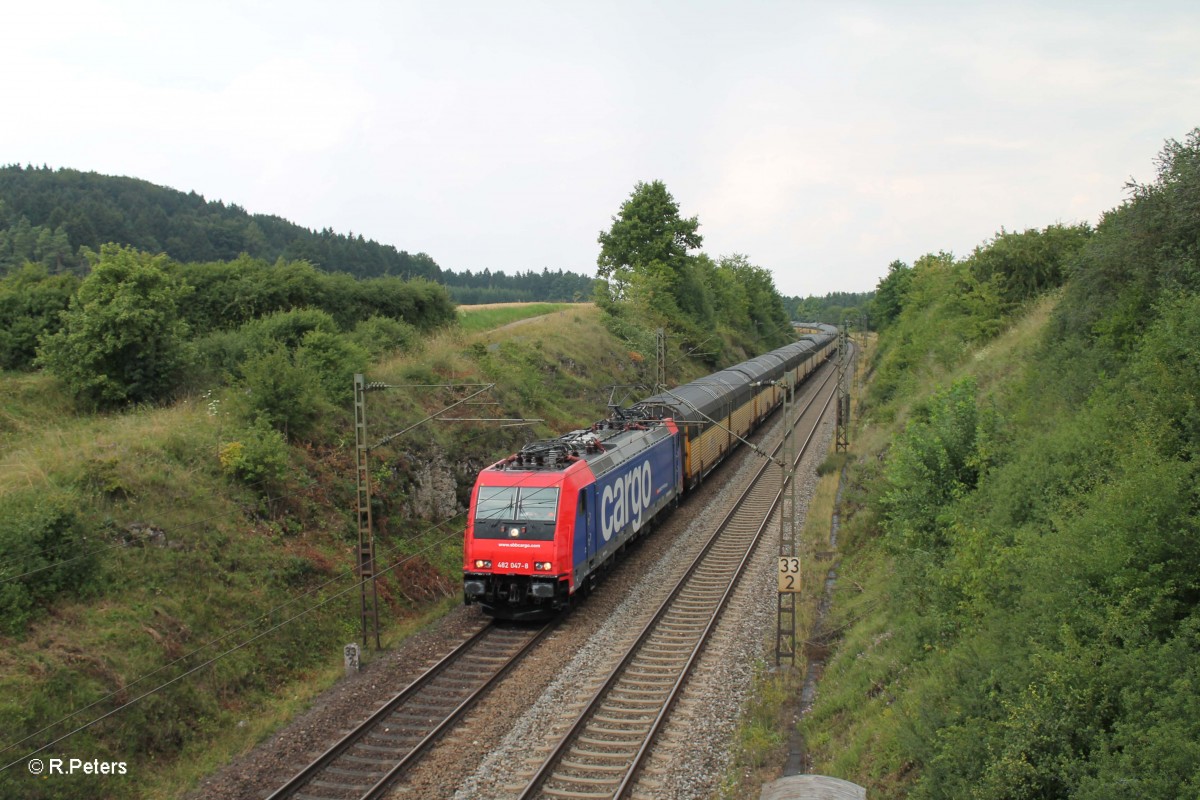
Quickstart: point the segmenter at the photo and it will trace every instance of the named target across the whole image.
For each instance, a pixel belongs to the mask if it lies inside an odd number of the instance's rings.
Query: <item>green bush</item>
[[[39,610],[60,595],[75,596],[86,592],[95,585],[100,565],[93,551],[98,543],[88,541],[85,528],[76,513],[70,510],[65,499],[49,500],[10,495],[0,508],[0,629],[11,634],[20,633]]]
[[[194,391],[200,387],[223,383],[231,377],[241,375],[241,365],[253,350],[249,338],[241,328],[228,330],[217,330],[195,340],[194,344],[195,352],[196,373],[189,377],[188,388]]]
[[[420,334],[415,327],[399,320],[376,315],[357,323],[351,335],[351,340],[369,353],[372,359],[377,359],[393,351],[413,352],[421,346]]]
[[[326,398],[336,404],[347,405],[353,401],[353,374],[365,372],[371,357],[366,350],[346,336],[319,331],[311,331],[303,338],[301,346],[295,351],[295,361],[298,368],[308,371],[316,377]]]
[[[232,261],[178,264],[174,269],[182,279],[197,288],[196,301],[187,307],[187,320],[197,331],[208,332],[239,326],[267,316],[304,309],[314,309],[328,315],[342,331],[352,329],[356,324],[373,316],[393,318],[425,331],[452,323],[455,318],[454,304],[447,289],[439,284],[419,279],[408,281],[392,275],[360,279],[347,274],[324,272],[303,259],[269,261],[244,255]]]
[[[1189,294],[1177,297],[1169,296],[1159,309],[1159,318],[1148,331],[1132,364],[1132,369],[1139,382],[1138,391],[1139,407],[1145,410],[1149,419],[1159,423],[1158,431],[1164,435],[1164,448],[1200,462],[1200,347],[1200,295]]]
[[[317,331],[332,334],[338,333],[340,329],[332,316],[324,311],[312,308],[301,308],[292,310],[276,312],[246,323],[241,330],[251,351],[268,349],[275,345],[281,345],[292,350],[298,348],[308,334]]]
[[[114,245],[105,245],[90,275],[84,280],[63,317],[63,329],[43,337],[39,355],[40,363],[62,380],[78,401],[95,408],[112,408],[132,403],[161,401],[175,390],[191,360],[187,327],[179,317],[179,305],[192,292],[189,286],[177,282],[167,273],[165,256],[154,256]]]
[[[976,249],[969,260],[972,270],[981,282],[996,282],[1004,301],[1009,304],[1017,304],[1062,284],[1066,277],[1067,266],[1091,235],[1090,225],[1084,224],[1076,226],[1050,225],[1042,231],[1032,229],[1019,233],[1002,231],[991,241]]]
[[[901,548],[934,551],[946,545],[944,526],[938,519],[949,504],[975,489],[983,470],[988,467],[996,423],[993,415],[977,407],[975,381],[965,378],[932,397],[928,404],[928,411],[911,421],[890,454],[886,475],[888,488],[882,502],[885,513],[886,527],[894,543]]]
[[[311,369],[297,363],[293,353],[281,345],[250,358],[242,366],[243,378],[239,386],[241,390],[235,397],[235,405],[244,421],[250,424],[262,423],[282,433],[290,440],[300,439],[309,434],[327,405],[322,393],[319,376]]]
[[[71,298],[79,284],[79,278],[72,274],[62,274],[50,276],[45,267],[28,263],[24,268],[0,280],[0,369],[28,369],[33,366],[40,337],[59,330],[61,313],[69,307]]]
[[[222,470],[227,475],[249,486],[257,487],[262,494],[270,494],[285,482],[289,473],[288,449],[286,441],[281,433],[263,423],[259,423],[235,432],[233,438],[221,445],[219,455]]]

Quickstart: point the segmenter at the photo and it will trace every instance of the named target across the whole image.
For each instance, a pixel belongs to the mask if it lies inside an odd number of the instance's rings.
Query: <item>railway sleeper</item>
[[[564,759],[559,763],[564,767],[589,772],[612,773],[622,773],[628,770],[628,759],[623,763],[618,765],[606,764],[598,764]]]
[[[370,734],[365,738],[379,740],[383,742],[398,744],[410,748],[422,739],[425,734],[422,732],[402,732],[390,733],[374,733]]]
[[[398,755],[403,755],[394,747],[386,747],[359,743],[355,745],[356,749],[364,750],[371,753],[381,753],[386,754],[394,758]]]
[[[565,775],[556,771],[552,780],[559,783],[573,784],[582,784],[586,786],[614,786],[619,782],[610,777],[596,777],[584,775]]]
[[[639,726],[639,730],[629,730],[608,728],[603,726],[589,725],[587,729],[593,733],[611,737],[620,737],[627,742],[634,742],[644,740],[647,729],[646,726]],[[611,740],[606,743],[615,747],[622,746],[623,742],[613,741]],[[619,721],[618,724],[636,724],[626,721]]]
[[[327,773],[336,775],[340,775],[350,777],[367,777],[365,773],[361,770],[352,770],[341,767],[329,766],[324,768],[323,773]]]
[[[609,739],[604,739],[586,735],[581,735],[576,738],[576,742],[591,746],[617,748],[627,747],[629,743],[636,741],[632,738],[627,742],[616,742]],[[610,753],[609,758],[618,754]]]
[[[660,694],[652,698],[611,698],[610,702],[622,711],[628,711],[636,714],[640,708],[652,708],[656,709],[662,707],[662,702],[665,698]]]
[[[630,696],[630,701],[632,702],[641,700],[646,697],[662,698],[663,694],[661,688],[649,689],[639,688],[632,686],[623,685],[614,689],[612,696],[615,699],[620,699],[627,695]]]
[[[606,704],[604,708],[593,717],[594,721],[613,723],[642,724],[641,718],[657,713],[655,708],[645,709],[621,708]],[[635,718],[626,720],[616,716],[609,716],[609,714]]]
[[[375,768],[380,770],[385,771],[395,762],[393,749],[385,751],[394,758],[384,759],[376,757],[363,756],[348,754],[342,754],[338,758],[345,761]]]
[[[544,795],[561,798],[565,800],[611,800],[613,793],[602,793],[577,791],[557,790],[552,788],[548,788],[541,791]]]
[[[338,791],[346,791],[361,792],[372,785],[371,783],[354,784],[323,780],[318,779],[310,782],[309,786]]]
[[[576,747],[571,751],[576,755],[590,759],[601,760],[619,760],[627,764],[630,758],[626,749],[619,752],[604,752]],[[599,739],[595,744],[606,744]],[[582,736],[579,741],[582,743],[583,739]]]

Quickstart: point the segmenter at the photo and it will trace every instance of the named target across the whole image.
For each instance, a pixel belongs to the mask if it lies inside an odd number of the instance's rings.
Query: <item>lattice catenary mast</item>
[[[836,378],[837,382],[835,452],[847,452],[849,446],[848,431],[850,420],[850,397],[847,376],[850,366],[850,349],[847,325],[843,325],[839,330],[837,372]]]

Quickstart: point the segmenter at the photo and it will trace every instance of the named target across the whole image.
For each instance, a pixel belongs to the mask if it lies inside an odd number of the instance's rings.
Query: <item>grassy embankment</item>
[[[865,449],[851,468],[843,508],[843,566],[832,620],[843,633],[820,686],[815,709],[800,727],[815,758],[815,771],[856,781],[876,798],[1177,798],[1200,792],[1200,612],[1200,329],[1200,135],[1197,129],[1182,143],[1170,141],[1158,161],[1159,180],[1138,188],[1093,231],[1058,228],[1001,235],[960,262],[943,255],[923,258],[910,272],[893,271],[897,313],[886,320],[865,414],[875,430],[859,437]]]
[[[907,771],[897,760],[896,741],[904,736],[905,723],[895,710],[896,690],[890,683],[911,668],[889,654],[889,645],[903,629],[919,624],[911,617],[897,613],[896,593],[907,589],[896,573],[896,566],[885,550],[867,545],[871,533],[855,515],[878,498],[877,471],[904,420],[921,411],[922,398],[929,398],[942,386],[970,378],[979,386],[982,403],[994,399],[1021,378],[1024,367],[1038,347],[1058,296],[1044,299],[1000,337],[978,349],[952,370],[933,365],[911,384],[911,393],[885,416],[898,421],[866,421],[852,443],[851,454],[856,464],[844,498],[844,511],[849,522],[842,531],[845,556],[827,629],[839,633],[833,658],[818,688],[818,703],[803,727],[807,745],[815,760],[815,772],[858,782],[885,796],[902,796],[907,789]]]
[[[853,526],[842,525],[838,549],[829,548],[830,523],[843,465],[855,470],[884,458],[901,420],[909,419],[918,398],[929,396],[941,385],[970,376],[986,392],[994,393],[1018,376],[1042,334],[1054,303],[1053,297],[1041,303],[1005,333],[975,353],[956,369],[939,368],[935,359],[909,387],[909,399],[889,409],[884,423],[861,419],[869,383],[860,383],[875,354],[873,341],[858,363],[849,451],[845,456],[831,452],[818,471],[821,477],[806,516],[803,538],[806,557],[805,585],[809,587],[801,602],[800,634],[806,645],[795,669],[778,673],[761,669],[753,697],[739,725],[734,762],[722,788],[722,798],[757,798],[762,785],[781,776],[810,656],[826,656],[831,646],[836,650],[827,674],[818,685],[819,708],[804,726],[804,745],[817,765],[814,772],[860,781],[877,789],[887,777],[875,745],[898,734],[889,701],[873,702],[878,693],[874,684],[843,680],[847,652],[854,661],[869,656],[878,646],[892,638],[887,610],[894,584],[884,578],[893,570],[881,553],[858,549]],[[841,563],[831,611],[818,630],[815,623],[826,571],[834,560]],[[865,486],[853,474],[843,491],[843,516],[866,503]]]
[[[1098,224],[999,234],[961,260],[943,252],[893,267],[876,292],[875,321],[883,327],[864,412],[868,425],[857,434],[841,510],[841,568],[830,627],[840,634],[818,690],[815,708],[800,726],[817,772],[855,781],[876,799],[1193,798],[1200,790],[1200,444],[1200,137],[1198,128],[1183,142],[1169,141],[1158,159],[1154,184],[1130,186],[1129,199]]]
[[[27,617],[0,638],[0,717],[5,723],[8,762],[124,703],[130,706],[53,747],[54,754],[129,762],[131,775],[119,781],[35,781],[19,762],[0,775],[6,797],[175,797],[212,769],[266,736],[339,676],[341,645],[358,637],[353,577],[353,433],[346,410],[327,420],[322,444],[289,447],[289,478],[269,494],[229,478],[219,460],[228,438],[224,395],[190,397],[171,406],[107,415],[77,415],[47,375],[0,375],[1,510],[55,526],[62,520],[45,509],[68,509],[81,536],[74,551],[37,561],[37,552],[5,563],[4,585],[30,586],[32,600],[13,604]],[[495,382],[496,407],[481,415],[541,417],[545,434],[590,421],[604,410],[603,383],[623,374],[629,383],[639,367],[612,341],[592,307],[570,308],[497,335],[486,330],[545,308],[505,309],[501,320],[487,312],[467,313],[464,327],[428,338],[417,353],[398,355],[374,366],[368,378],[392,384]],[[380,562],[396,567],[380,584],[387,642],[395,642],[456,603],[462,518],[441,516],[422,499],[422,482],[439,473],[456,482],[461,501],[476,469],[535,432],[466,423],[419,429],[401,442],[372,454]],[[446,393],[401,389],[370,395],[370,435],[381,437],[448,404]],[[26,572],[67,557],[87,566],[80,585],[39,587]],[[243,642],[248,646],[199,666]],[[196,673],[166,684],[196,666]]]

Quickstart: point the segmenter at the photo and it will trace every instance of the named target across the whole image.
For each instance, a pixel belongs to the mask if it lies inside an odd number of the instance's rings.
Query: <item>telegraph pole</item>
[[[376,650],[380,649],[380,639],[377,590],[375,578],[375,557],[370,492],[370,478],[367,462],[368,448],[366,440],[365,396],[368,389],[364,375],[354,374],[354,392],[355,414],[358,541],[356,554],[360,591],[360,615],[362,640],[365,648],[368,641],[369,629],[373,634]]]
[[[850,417],[850,396],[846,378],[849,365],[849,339],[847,327],[844,323],[839,332],[839,351],[837,365],[837,400],[835,442],[835,452],[847,452],[849,447],[848,432]]]
[[[378,382],[366,383],[364,374],[355,374],[353,379],[355,412],[358,544],[356,554],[356,571],[359,578],[360,594],[360,616],[362,640],[365,649],[370,636],[374,637],[376,651],[381,648],[376,579],[378,574],[376,563],[371,504],[371,489],[367,457],[370,451],[392,441],[421,425],[434,420],[449,422],[494,422],[506,424],[528,424],[545,421],[539,418],[509,418],[443,417],[444,413],[468,403],[491,390],[496,384],[391,385]],[[462,399],[398,432],[385,437],[372,445],[367,445],[367,427],[365,409],[365,394],[370,391],[407,388],[475,389]]]
[[[800,561],[797,546],[795,526],[796,493],[794,460],[795,454],[794,383],[790,374],[784,390],[784,430],[780,453],[781,492],[780,499],[779,577],[777,599],[777,632],[775,662],[777,669],[785,658],[794,667],[796,656],[796,599],[801,589]]]
[[[661,327],[657,329],[656,342],[656,383],[655,392],[661,391],[660,387],[665,390],[667,384],[666,380],[667,362],[667,354],[665,329]]]

